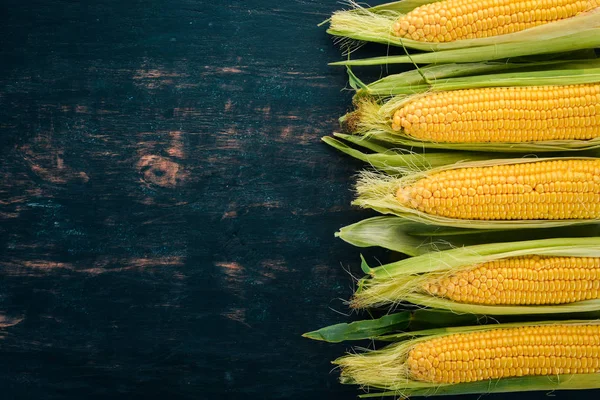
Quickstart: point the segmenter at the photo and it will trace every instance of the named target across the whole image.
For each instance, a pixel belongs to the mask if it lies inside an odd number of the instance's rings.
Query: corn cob
[[[588,160],[570,160],[502,165],[482,168],[466,168],[452,169],[427,176],[408,186],[400,186],[395,194],[400,204],[428,214],[451,218],[475,220],[544,220],[595,219],[600,218],[600,159]]]
[[[505,324],[493,326],[454,328],[408,333],[417,338],[390,345],[383,349],[363,354],[351,354],[335,361],[341,368],[341,382],[389,390],[384,395],[407,396],[519,391],[524,390],[583,389],[600,387],[600,324],[594,321],[568,321],[525,324]]]
[[[438,142],[521,142],[563,140],[586,140],[600,137],[600,84],[583,85],[493,88],[472,89],[435,93],[419,96],[407,102],[395,111],[391,120],[391,127],[394,132],[402,130],[409,136],[422,140]]]
[[[386,44],[425,51],[419,54],[380,57],[332,63],[336,65],[373,65],[391,63],[405,63],[432,64],[494,60],[523,56],[567,52],[598,47],[600,43],[598,32],[600,17],[598,0],[539,1],[535,3],[515,0],[493,1],[449,0],[421,0],[409,1],[403,0],[367,9],[359,8],[354,10],[337,12],[331,17],[328,33],[338,37]]]
[[[394,214],[420,222],[440,225],[480,229],[530,227],[548,227],[591,222],[600,218],[600,158],[555,158],[534,160],[520,159],[494,160],[457,164],[396,178],[364,172],[357,186],[358,196],[354,204],[375,209],[383,213]]]
[[[531,375],[585,374],[600,372],[600,325],[557,325],[553,326],[501,329],[446,336],[419,343],[410,351],[406,362],[411,379],[428,382],[447,383],[457,383]]]
[[[532,305],[563,304],[600,298],[600,258],[582,257],[553,257],[527,256],[510,258],[488,262],[444,277],[433,279],[422,284],[421,291],[458,302],[474,304],[501,305]]]
[[[490,37],[509,34],[553,22],[573,17],[581,13],[592,10],[600,5],[597,0],[543,0],[539,1],[505,0],[496,1],[486,0],[446,0],[421,6],[402,16],[393,24],[392,29],[395,36],[426,42],[449,42],[459,40]]]

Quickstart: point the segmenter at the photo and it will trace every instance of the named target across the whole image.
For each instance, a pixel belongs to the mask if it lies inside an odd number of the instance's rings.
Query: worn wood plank
[[[349,207],[351,177],[359,165],[330,151],[318,138],[336,128],[336,118],[348,108],[350,95],[340,91],[347,83],[343,71],[326,66],[340,54],[317,24],[339,5],[334,2],[306,1],[273,2],[264,0],[213,2],[195,0],[151,1],[94,0],[86,2],[35,0],[3,2],[0,27],[0,130],[0,381],[4,398],[207,398],[327,399],[354,396],[356,390],[339,386],[328,362],[347,348],[316,343],[300,338],[302,332],[347,319],[331,310],[345,310],[341,300],[351,294],[352,280],[343,267],[355,268],[358,252],[333,238],[333,231],[366,215]]]

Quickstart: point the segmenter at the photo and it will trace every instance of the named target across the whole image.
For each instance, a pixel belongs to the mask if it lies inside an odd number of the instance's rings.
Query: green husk
[[[467,63],[433,64],[396,74],[389,75],[369,84],[365,84],[347,67],[351,87],[355,89],[361,94],[365,93],[371,95],[388,96],[402,94],[411,94],[426,91],[431,88],[431,84],[442,83],[451,79],[475,76],[499,74],[510,72],[524,72],[546,70],[566,70],[598,66],[596,54],[592,49],[561,54],[559,59],[544,59],[540,57],[534,60],[526,60],[516,61],[515,59]]]
[[[395,335],[411,330],[428,329],[443,327],[477,324],[487,320],[487,317],[475,316],[471,314],[458,315],[445,310],[419,309],[417,310],[388,314],[381,317],[361,320],[350,323],[342,323],[329,326],[303,334],[304,338],[332,343],[339,343],[345,341],[369,340],[396,341]]]
[[[485,244],[429,253],[370,269],[363,260],[363,268],[370,277],[359,280],[359,287],[350,303],[354,308],[364,308],[377,307],[404,302],[408,302],[422,306],[448,310],[458,314],[467,313],[486,315],[520,315],[574,313],[600,310],[600,299],[582,301],[557,305],[486,305],[462,303],[428,294],[422,288],[424,284],[449,275],[453,273],[467,270],[487,262],[514,257],[537,255],[541,256],[600,257],[600,237],[590,238],[564,238]]]
[[[579,226],[572,226],[544,229],[530,229],[512,230],[509,235],[505,230],[492,230],[482,231],[475,229],[460,229],[449,227],[422,224],[394,216],[379,216],[360,221],[342,228],[335,235],[350,244],[359,247],[372,247],[377,246],[408,255],[413,256],[467,246],[489,243],[498,243],[510,241],[535,240],[559,237],[569,238],[573,237],[600,236],[600,225],[595,223]]]
[[[600,150],[600,137],[588,140],[557,140],[533,142],[501,142],[495,143],[491,142],[483,143],[448,143],[425,141],[418,140],[409,136],[400,131],[394,134],[381,130],[373,130],[363,133],[358,133],[354,135],[362,136],[374,141],[389,143],[389,147],[399,146],[439,150],[443,149],[457,151],[457,150],[473,152],[504,153],[555,153],[579,151],[590,151],[594,152]],[[494,158],[498,158],[498,154],[494,154]],[[488,153],[487,158],[491,157]]]
[[[322,140],[327,144],[345,154],[369,164],[373,168],[391,175],[401,175],[418,170],[434,168],[467,161],[481,161],[488,160],[491,156],[484,151],[493,151],[491,147],[481,151],[459,151],[446,149],[441,145],[432,152],[426,152],[427,148],[423,148],[423,142],[415,143],[409,147],[399,147],[402,143],[394,143],[397,138],[386,133],[361,135],[344,134],[335,132],[333,137],[323,137]],[[506,159],[515,158],[518,154],[510,153],[510,148],[506,147],[507,152],[494,152],[494,159]],[[582,149],[580,155],[592,157],[597,154],[598,149]],[[376,153],[367,153],[349,146],[346,142],[370,150]],[[560,152],[546,152],[546,157],[561,156]],[[523,158],[533,158],[533,155],[525,154]],[[543,145],[537,145],[541,148],[546,149]],[[423,153],[415,153],[419,150]],[[339,140],[335,138],[343,139],[344,141]]]
[[[570,18],[546,24],[514,33],[485,38],[460,40],[442,43],[429,43],[396,37],[391,30],[393,23],[402,15],[410,10],[403,9],[401,13],[393,3],[373,9],[359,9],[336,12],[331,18],[328,33],[346,40],[374,42],[410,49],[422,50],[424,53],[402,56],[379,57],[363,60],[352,60],[335,63],[331,65],[373,65],[389,63],[412,63],[423,64],[430,63],[477,62],[533,55],[548,54],[600,47],[600,38],[598,34],[600,26],[600,14],[597,8]]]
[[[420,6],[427,4],[438,2],[444,0],[402,0],[383,4],[369,8],[370,12],[383,12],[394,11],[400,13],[407,13]]]
[[[495,381],[487,381],[466,383],[458,385],[440,385],[433,387],[412,387],[397,391],[376,392],[357,396],[362,399],[367,398],[395,397],[400,398],[408,397],[460,395],[490,393],[526,392],[537,391],[546,391],[550,392],[562,390],[583,390],[600,388],[600,379],[598,374],[579,374],[575,375],[541,376],[534,376],[502,379]]]
[[[380,141],[362,136],[353,135],[334,132],[333,135],[336,138],[342,139],[346,142],[348,142],[356,146],[372,151],[376,153],[386,153],[390,151],[398,154],[402,154],[402,151],[398,152],[394,149],[394,145],[388,142]],[[323,140],[328,144],[332,145],[332,147],[336,148],[344,153],[344,150],[333,145],[330,143],[339,143],[339,140],[334,142]],[[357,158],[364,161],[364,159],[360,157],[355,157]],[[345,143],[342,143],[344,148],[346,147]],[[346,153],[350,155],[350,153]]]
[[[408,174],[400,178],[369,172],[363,172],[357,184],[357,190],[358,196],[352,204],[365,208],[370,208],[380,213],[395,215],[418,223],[469,229],[494,230],[532,228],[550,228],[589,224],[600,221],[596,219],[544,220],[471,220],[450,218],[427,214],[401,204],[395,197],[395,192],[401,185],[406,186],[419,179],[438,172],[453,169],[476,167],[485,167],[495,165],[505,165],[523,163],[530,163],[554,160],[574,160],[595,159],[587,157],[558,157],[554,158],[526,159],[501,159],[466,162],[436,168],[423,172]]]
[[[538,326],[555,324],[566,325],[588,325],[600,323],[599,321],[572,320],[568,321],[552,321],[525,323],[521,322],[515,323],[494,325],[436,329],[399,335],[399,340],[406,339],[400,342],[392,344],[380,350],[351,354],[339,358],[333,362],[341,368],[341,382],[345,384],[357,384],[363,387],[381,389],[385,391],[384,395],[393,395],[403,397],[411,396],[506,392],[528,390],[590,389],[600,387],[600,374],[578,374],[551,376],[531,376],[515,378],[507,378],[469,383],[453,384],[444,384],[416,381],[411,378],[406,362],[409,352],[416,344],[436,338],[454,334],[529,326]],[[375,393],[364,396],[373,397]]]
[[[349,324],[338,324],[325,327],[302,336],[310,339],[332,343],[339,343],[345,341],[372,340],[386,342],[395,342],[409,339],[413,336],[427,332],[439,333],[444,332],[451,333],[457,328],[467,325],[482,325],[504,323],[529,323],[551,319],[556,321],[573,319],[573,315],[567,314],[503,315],[497,315],[493,317],[471,314],[457,314],[447,310],[429,309],[419,309],[412,311],[404,311],[392,314],[388,314],[376,319],[369,319],[353,322]],[[600,311],[576,313],[578,318],[587,320],[600,318]],[[395,320],[402,321],[397,324],[390,322]]]
[[[332,137],[322,137],[323,142],[346,154],[369,164],[373,167],[389,174],[400,174],[405,170],[424,169],[442,166],[464,161],[468,161],[485,160],[490,158],[484,154],[472,152],[446,152],[419,154],[408,150],[396,149],[385,149],[380,146],[374,145],[373,142],[365,141],[364,146],[372,149],[376,148],[383,153],[367,154],[355,149]],[[508,158],[512,155],[504,155]]]
[[[352,59],[335,62],[328,64],[334,66],[369,66],[387,64],[429,64],[462,63],[480,62],[490,60],[494,60],[532,55],[566,52],[573,50],[600,47],[600,29],[596,28],[592,30],[579,32],[564,37],[540,41],[534,41],[527,43],[509,43],[479,47],[454,50],[427,52],[418,54],[377,57],[362,59]]]
[[[433,322],[434,327],[426,329],[400,332],[376,337],[375,339],[388,342],[398,342],[412,339],[418,337],[433,336],[437,336],[478,331],[483,331],[500,327],[511,328],[525,326],[532,326],[549,325],[559,323],[589,322],[600,323],[598,312],[590,312],[578,314],[578,319],[574,320],[568,316],[562,315],[552,316],[552,320],[548,320],[549,315],[541,316],[537,315],[527,316],[518,315],[514,316],[499,316],[480,323],[483,317],[479,316],[471,316],[471,322],[475,317],[474,325],[462,325],[447,326]],[[434,309],[419,318],[438,317],[444,318],[449,313],[442,310],[437,314]],[[466,322],[465,316],[460,316]],[[543,317],[543,320],[537,319]],[[427,310],[418,310],[421,311],[429,311]]]
[[[369,84],[363,83],[348,67],[348,73],[351,87],[357,90],[357,95],[385,96],[404,95],[436,91],[506,86],[535,86],[595,83],[600,81],[600,60],[596,59],[578,60],[553,60],[522,63],[494,62],[430,65],[402,73],[389,75],[379,80]]]
[[[372,338],[382,335],[391,331],[398,331],[407,329],[410,323],[412,313],[406,312],[401,313],[389,314],[377,319],[357,321],[350,323],[341,323],[303,334],[302,336],[313,340],[324,341],[332,343],[337,343],[348,340],[356,340]]]

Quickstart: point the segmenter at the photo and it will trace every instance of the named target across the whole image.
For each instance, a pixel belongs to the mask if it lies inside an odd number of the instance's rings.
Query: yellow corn
[[[510,164],[501,164],[479,167],[455,168],[432,173],[409,184],[399,187],[396,193],[396,198],[401,205],[432,215],[458,219],[479,220],[563,220],[600,218],[600,159],[568,159]]]
[[[409,353],[407,361],[410,378],[420,381],[440,383],[457,383],[533,375],[581,374],[600,372],[600,325],[549,325],[518,328],[510,328],[443,336],[416,344]]]
[[[449,42],[459,40],[491,37],[513,33],[537,26],[569,18],[590,10],[600,5],[599,0],[544,0],[534,1],[512,0],[447,0],[420,6],[399,18],[393,25],[393,33],[397,36],[423,42]]]
[[[522,142],[560,140],[584,140],[600,137],[600,84],[587,84],[583,85],[557,86],[503,87],[459,90],[427,94],[410,101],[394,112],[392,122],[392,129],[422,140],[441,142],[467,143],[472,142]]]
[[[552,257],[526,256],[503,259],[484,263],[474,268],[461,271],[448,276],[425,283],[422,289],[435,296],[443,297],[462,303],[494,305],[529,305],[562,304],[600,298],[600,258],[586,257]]]

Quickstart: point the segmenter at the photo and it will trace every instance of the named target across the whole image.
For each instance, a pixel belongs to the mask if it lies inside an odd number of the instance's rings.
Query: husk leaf
[[[379,216],[366,219],[342,228],[335,235],[350,244],[359,247],[372,247],[377,246],[412,256],[445,250],[488,243],[497,243],[511,241],[531,240],[561,237],[572,238],[570,237],[600,236],[600,225],[592,223],[587,225],[542,229],[525,229],[513,231],[509,234],[504,230],[494,230],[482,231],[475,229],[460,229],[422,224],[394,216]]]
[[[484,160],[490,158],[484,154],[472,152],[439,152],[423,154],[416,153],[412,151],[403,149],[378,149],[384,153],[367,154],[360,151],[349,146],[343,142],[332,137],[323,137],[322,141],[345,154],[367,163],[374,168],[392,175],[397,175],[410,172],[411,171],[438,167],[464,161]],[[368,141],[364,142],[365,147],[371,147]],[[510,155],[503,155],[506,157],[515,157]]]
[[[351,323],[342,323],[325,327],[302,335],[304,337],[315,340],[333,343],[337,343],[348,340],[356,340],[372,338],[376,337],[391,331],[402,330],[407,329],[410,323],[411,315],[409,312],[390,314],[377,319],[356,321]]]
[[[594,48],[600,47],[600,28],[594,28],[565,36],[541,41],[534,40],[522,43],[508,43],[452,50],[435,51],[409,55],[395,55],[362,59],[346,60],[330,63],[333,66],[369,66],[387,64],[433,64],[478,62],[525,56],[567,52],[575,50]]]
[[[599,82],[600,60],[596,59],[578,60],[555,60],[524,63],[493,62],[431,65],[414,70],[398,74],[389,75],[379,80],[369,84],[364,84],[352,71],[348,72],[352,82],[358,89],[357,95],[388,96],[436,91],[505,86],[532,86],[594,83]]]

